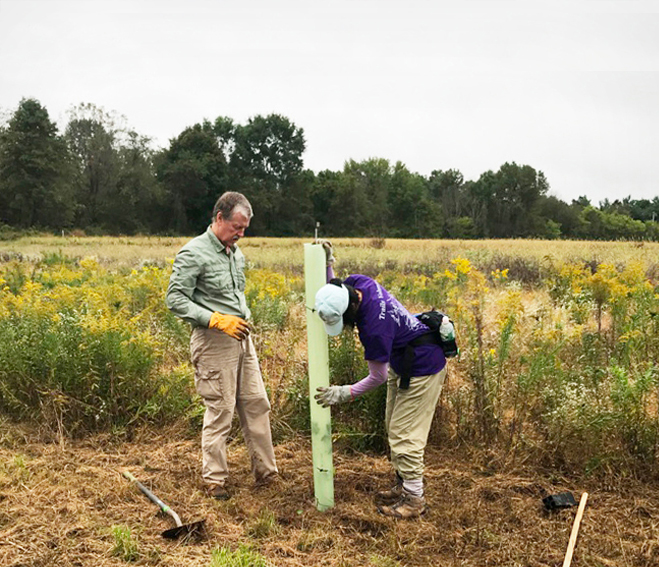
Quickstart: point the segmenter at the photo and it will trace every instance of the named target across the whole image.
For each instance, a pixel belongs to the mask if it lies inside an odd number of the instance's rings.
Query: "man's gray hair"
[[[241,209],[248,219],[252,219],[253,213],[251,205],[247,198],[243,194],[236,192],[224,192],[218,199],[213,209],[212,220],[215,221],[218,213],[222,213],[222,219],[226,220],[230,220],[236,208]]]

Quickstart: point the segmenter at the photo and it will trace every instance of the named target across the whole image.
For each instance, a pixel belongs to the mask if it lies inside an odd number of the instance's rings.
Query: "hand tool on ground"
[[[584,511],[589,493],[584,492],[581,497],[578,510],[575,518],[563,566],[564,567],[570,567],[571,562],[574,549],[575,546],[580,524]]]
[[[164,531],[161,535],[167,539],[177,539],[183,535],[185,539],[202,537],[204,533],[205,520],[202,520],[186,524],[182,524],[178,514],[167,505],[141,483],[128,471],[124,471],[123,476],[133,483],[150,501],[158,506],[162,512],[167,514],[173,518],[177,526]]]

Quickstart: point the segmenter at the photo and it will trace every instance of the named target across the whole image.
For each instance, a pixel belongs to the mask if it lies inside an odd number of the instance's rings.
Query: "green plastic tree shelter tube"
[[[317,387],[329,387],[329,357],[327,336],[322,322],[314,310],[316,293],[326,282],[326,256],[322,245],[306,243],[304,247],[305,269],[305,282],[307,325],[310,408],[312,439],[312,450],[315,500],[317,509],[322,512],[334,506],[333,463],[331,429],[331,413],[329,408],[324,408],[317,403],[314,397]]]

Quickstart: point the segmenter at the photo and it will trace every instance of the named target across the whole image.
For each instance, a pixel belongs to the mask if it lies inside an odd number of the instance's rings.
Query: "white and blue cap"
[[[347,309],[349,304],[349,294],[348,289],[343,285],[327,284],[320,288],[316,295],[315,302],[315,309],[325,326],[327,334],[331,336],[336,336],[340,334],[343,328],[343,315]]]

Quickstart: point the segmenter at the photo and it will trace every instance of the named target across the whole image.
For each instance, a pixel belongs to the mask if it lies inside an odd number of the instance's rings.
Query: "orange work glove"
[[[249,334],[249,325],[246,321],[239,317],[231,315],[224,315],[217,312],[214,312],[211,317],[209,325],[209,328],[214,328],[219,330],[238,340],[244,340]]]

